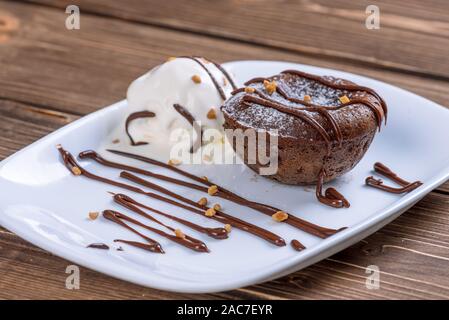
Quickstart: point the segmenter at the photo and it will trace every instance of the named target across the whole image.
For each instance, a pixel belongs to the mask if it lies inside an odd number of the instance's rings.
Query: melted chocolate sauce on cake
[[[129,126],[131,122],[137,119],[146,118],[151,118],[156,116],[157,115],[153,112],[149,111],[138,111],[140,112],[135,112],[129,115],[126,120],[125,125],[125,130],[131,142],[131,145],[136,146],[144,145],[149,144],[146,142],[135,142],[130,133],[129,132]]]
[[[367,185],[390,193],[401,194],[410,192],[421,186],[423,184],[421,181],[409,182],[401,178],[389,168],[380,162],[376,162],[374,165],[374,171],[379,174],[384,176],[402,186],[401,188],[397,188],[385,185],[381,179],[375,179],[373,176],[367,177],[365,181]]]
[[[146,185],[151,185],[156,190],[168,194],[172,197],[181,201],[179,202],[151,192],[147,192],[137,187],[112,180],[96,175],[88,171],[79,165],[71,154],[59,145],[58,149],[65,165],[72,174],[79,171],[79,175],[83,175],[87,178],[131,191],[180,207],[207,218],[211,218],[224,224],[229,224],[234,227],[257,236],[277,246],[285,246],[285,240],[279,236],[269,231],[254,225],[250,223],[217,210],[215,215],[211,217],[205,216],[205,211],[210,207],[202,206],[195,202],[154,184],[141,179],[126,172],[122,172],[121,176],[136,182],[142,182]],[[190,204],[188,205],[182,203],[182,202]]]
[[[246,105],[255,104],[270,108],[276,109],[280,112],[291,115],[300,119],[308,124],[321,135],[326,144],[327,149],[327,153],[326,157],[330,156],[332,139],[336,140],[341,147],[343,139],[342,133],[338,123],[329,111],[338,110],[349,106],[358,105],[364,105],[370,108],[376,117],[379,131],[383,120],[387,121],[387,106],[385,102],[373,89],[358,85],[327,77],[313,75],[303,72],[295,70],[285,70],[280,74],[292,74],[321,84],[336,90],[342,90],[352,92],[365,92],[377,99],[380,103],[375,103],[369,99],[369,96],[357,97],[351,98],[348,102],[342,103],[336,106],[318,105],[311,102],[289,96],[280,84],[276,86],[276,92],[284,99],[297,105],[289,105],[273,99],[259,90],[253,87],[254,92],[246,92],[244,88],[237,89],[232,92],[233,95],[241,92],[245,92],[242,99]],[[337,208],[348,207],[350,206],[349,202],[335,188],[328,188],[323,196],[322,191],[322,186],[325,174],[324,166],[327,158],[324,158],[322,169],[319,176],[316,188],[316,195],[318,200],[323,204]],[[333,133],[333,137],[327,132],[325,128],[312,117],[308,112],[315,112],[321,115],[328,123],[332,129]],[[246,82],[246,86],[267,80],[269,81],[276,80],[277,76],[266,78],[255,78]],[[378,181],[373,178],[368,178],[369,183],[378,186],[382,185]]]
[[[108,150],[109,152],[126,157],[138,160],[147,163],[165,168],[198,182],[209,187],[215,184],[218,188],[218,192],[214,195],[234,202],[243,206],[248,207],[270,216],[279,211],[284,211],[278,208],[264,204],[248,200],[224,188],[219,185],[189,173],[176,167],[168,165],[159,161],[146,157],[134,154],[116,150]],[[80,158],[90,157],[102,164],[113,167],[142,174],[166,181],[181,185],[204,192],[207,192],[207,188],[170,177],[159,175],[134,167],[122,165],[105,160],[100,157],[93,151],[87,151],[80,154]],[[325,238],[334,234],[344,229],[345,228],[337,230],[322,227],[303,220],[293,215],[289,214],[289,218],[283,222],[321,238]]]

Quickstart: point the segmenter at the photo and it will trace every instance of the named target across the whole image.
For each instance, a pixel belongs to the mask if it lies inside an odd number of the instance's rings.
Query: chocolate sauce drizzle
[[[409,182],[401,178],[389,168],[380,162],[376,162],[374,165],[374,171],[379,174],[384,176],[395,182],[403,187],[397,188],[385,185],[381,179],[376,179],[372,176],[366,178],[365,183],[369,186],[391,193],[397,194],[408,193],[414,190],[419,187],[423,184],[421,181]]]
[[[199,252],[209,252],[209,251],[205,243],[199,240],[194,238],[187,235],[182,238],[172,234],[169,234],[159,229],[154,228],[117,211],[111,210],[105,210],[102,215],[107,219],[111,220],[111,216],[112,215],[123,223],[119,224],[124,226],[123,220],[139,226],[168,239],[181,245],[192,250]],[[119,202],[120,204],[146,218],[151,220],[156,223],[165,227],[175,233],[175,229],[163,223],[151,216],[147,214],[138,208],[128,203],[123,202]],[[112,221],[116,222],[116,220],[113,220]]]
[[[182,106],[178,104],[174,104],[173,106],[175,110],[189,122],[192,127],[196,131],[197,137],[195,141],[194,141],[190,150],[191,154],[192,153],[196,152],[201,145],[202,143],[202,138],[203,132],[202,128],[197,125],[195,125],[195,121],[196,121],[192,114],[185,108]]]
[[[86,246],[88,248],[92,248],[105,250],[109,250],[109,246],[103,243],[93,243]]]
[[[293,238],[290,243],[293,249],[295,249],[297,251],[301,251],[305,249],[306,247],[299,242],[298,240],[294,239]]]
[[[103,211],[103,217],[108,220],[113,222],[125,228],[138,235],[144,239],[148,242],[147,246],[148,250],[157,253],[165,253],[160,244],[155,240],[141,233],[124,222],[121,220],[124,220],[123,216],[125,216],[120,213],[112,210],[107,210]]]
[[[319,113],[328,122],[332,129],[334,138],[341,147],[343,139],[341,130],[336,120],[329,111],[341,109],[351,105],[362,104],[370,108],[373,112],[377,120],[378,129],[380,130],[383,118],[387,122],[387,106],[385,102],[373,89],[354,84],[333,81],[328,78],[307,73],[295,70],[285,70],[280,74],[293,74],[309,80],[315,81],[334,89],[350,91],[364,91],[378,99],[380,105],[371,101],[368,97],[356,98],[351,98],[349,102],[343,103],[337,106],[327,106],[319,105],[300,99],[288,96],[285,90],[279,85],[276,86],[276,92],[286,100],[296,104],[293,106],[276,101],[271,98],[258,89],[254,88],[254,94],[246,93],[242,98],[244,104],[249,106],[252,103],[275,109],[279,111],[299,118],[308,124],[318,132],[326,143],[327,151],[326,157],[330,156],[331,148],[332,138],[325,128],[310,116],[306,111]],[[323,196],[322,193],[322,187],[325,173],[324,169],[326,158],[323,158],[323,168],[320,172],[316,188],[316,195],[318,200],[322,203],[336,208],[349,207],[350,205],[347,199],[334,188],[328,188]],[[268,78],[255,78],[246,82],[245,86],[255,83],[259,83],[265,80],[274,80],[277,76],[273,76]],[[232,91],[233,95],[240,92],[245,92],[245,87]]]
[[[119,239],[115,239],[114,242],[118,242],[123,243],[142,249],[152,252],[161,253],[165,253],[163,252],[155,251],[155,246],[151,244],[148,244],[140,242],[127,240]],[[116,250],[123,251],[123,247],[122,249],[121,247]]]
[[[129,126],[131,122],[137,119],[144,118],[151,118],[156,116],[157,115],[153,112],[149,111],[138,111],[140,112],[135,112],[130,114],[127,118],[125,124],[125,129],[126,133],[130,140],[132,146],[137,146],[149,144],[146,142],[135,142],[130,133],[129,132]]]
[[[137,160],[157,166],[165,168],[209,187],[214,185],[218,186],[218,192],[214,195],[229,200],[240,205],[248,207],[267,215],[272,215],[278,211],[284,211],[278,208],[264,204],[248,200],[224,188],[219,185],[187,172],[181,169],[150,158],[131,153],[115,150],[108,149],[109,152],[129,158]],[[145,175],[205,192],[207,192],[207,188],[181,180],[157,174],[141,169],[135,167],[127,166],[111,162],[101,158],[98,154],[92,151],[81,152],[80,157],[90,157],[102,164],[113,167]],[[321,238],[326,238],[344,229],[342,228],[337,230],[326,228],[316,225],[290,214],[284,222],[290,225]]]
[[[223,228],[214,228],[204,227],[186,220],[177,217],[166,213],[141,203],[130,197],[126,195],[122,194],[113,194],[114,201],[135,212],[153,221],[154,221],[154,218],[146,214],[141,211],[136,211],[135,208],[137,206],[148,210],[180,223],[192,229],[216,239],[228,239],[228,232]],[[171,232],[175,229],[170,228]]]
[[[341,207],[349,208],[350,204],[348,200],[333,187],[327,188],[324,195],[322,193],[322,187],[324,179],[325,174],[325,170],[323,168],[320,172],[319,177],[317,183],[316,192],[316,196],[319,201],[324,204],[336,208],[343,208]]]
[[[229,224],[234,227],[254,235],[277,246],[285,246],[285,240],[273,233],[250,223],[225,213],[221,211],[217,211],[215,215],[211,217],[205,216],[205,210],[209,209],[209,207],[201,206],[192,200],[185,198],[153,184],[152,185],[160,189],[165,190],[171,194],[173,198],[177,199],[190,204],[189,206],[182,203],[151,192],[147,192],[137,187],[102,177],[91,173],[79,165],[71,154],[59,145],[57,147],[63,160],[64,164],[73,175],[74,173],[74,168],[77,168],[81,174],[90,179],[129,190],[173,205],[187,210],[207,218],[213,219],[224,224]],[[121,175],[133,179],[139,179],[144,182],[149,183],[144,180],[125,172]]]

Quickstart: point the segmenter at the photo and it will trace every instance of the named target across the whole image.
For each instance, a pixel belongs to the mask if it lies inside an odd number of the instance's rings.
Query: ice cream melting
[[[192,151],[191,147],[201,132],[198,128],[207,133],[202,138],[206,144],[214,137],[212,143],[223,143],[223,129],[222,125],[224,121],[220,108],[225,99],[229,97],[235,86],[232,77],[217,64],[200,57],[180,57],[170,59],[166,62],[154,68],[131,83],[127,93],[128,109],[123,121],[114,133],[111,141],[118,140],[121,148],[145,153],[144,149],[151,149],[162,162],[170,159],[174,148]],[[139,146],[132,146],[132,141],[126,134],[126,120],[131,115],[140,112],[152,112],[155,116],[149,117],[135,118],[128,122],[128,132],[134,142],[139,142]],[[191,121],[174,106],[181,106],[195,120],[196,125],[192,127]]]

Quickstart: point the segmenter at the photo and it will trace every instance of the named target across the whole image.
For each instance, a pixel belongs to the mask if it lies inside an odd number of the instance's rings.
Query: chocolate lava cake
[[[373,90],[343,79],[327,76],[317,76],[294,70],[287,70],[268,78],[255,78],[245,83],[245,87],[235,90],[232,95],[221,108],[225,117],[224,129],[237,129],[278,130],[278,170],[271,178],[287,184],[310,184],[329,181],[351,170],[361,159],[370,145],[377,131],[386,120],[387,108],[382,98]],[[262,165],[258,162],[252,164],[248,162],[247,140],[243,152],[237,151],[247,165],[258,173]],[[235,138],[232,142],[235,150]]]

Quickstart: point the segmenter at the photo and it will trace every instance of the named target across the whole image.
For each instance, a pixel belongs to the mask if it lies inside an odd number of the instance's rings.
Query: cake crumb
[[[214,208],[210,208],[205,211],[205,215],[208,217],[213,217],[216,213],[215,209]]]
[[[349,103],[350,101],[350,99],[345,95],[340,97],[339,98],[340,102],[343,104]]]
[[[215,108],[211,108],[208,112],[207,114],[207,118],[210,119],[217,119],[216,111]]]
[[[273,79],[272,81],[264,80],[263,84],[265,88],[265,89],[270,95],[274,93],[276,91],[277,85],[275,81]]]
[[[276,213],[272,215],[273,220],[278,221],[276,222],[281,222],[286,220],[288,218],[288,214],[282,211],[277,211]]]
[[[197,84],[201,83],[201,79],[199,75],[193,75],[191,78],[193,82]]]
[[[225,223],[224,228],[227,232],[228,233],[230,233],[232,229],[232,226],[230,224],[226,224]]]
[[[251,87],[245,87],[245,92],[248,93],[254,93],[255,92],[255,88]]]
[[[211,195],[215,195],[218,191],[218,187],[217,185],[213,185],[209,187],[208,190],[208,194]]]
[[[81,175],[82,173],[80,168],[76,166],[75,166],[71,168],[72,173],[77,176]]]
[[[93,212],[89,212],[88,216],[90,220],[96,220],[98,218],[99,214],[99,212],[91,211]]]
[[[175,229],[175,232],[174,230],[176,237],[183,239],[185,239],[185,234],[179,229]]]
[[[181,160],[177,159],[169,159],[168,164],[172,166],[176,166],[181,164],[182,163]]]
[[[207,205],[208,201],[207,198],[203,197],[198,201],[198,204],[203,206]]]

